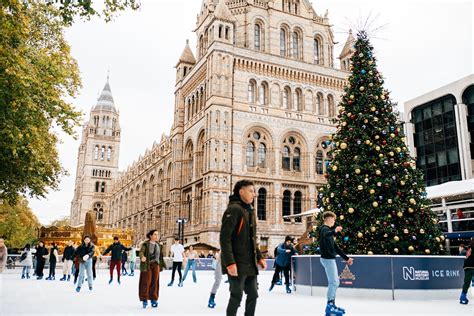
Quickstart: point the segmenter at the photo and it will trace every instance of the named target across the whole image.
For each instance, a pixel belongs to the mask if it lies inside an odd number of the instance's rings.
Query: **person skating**
[[[473,250],[474,244],[474,240],[472,240],[469,245],[466,254],[466,258],[464,261],[463,267],[464,271],[464,281],[462,290],[460,298],[460,303],[463,304],[468,304],[469,300],[468,301],[467,295],[469,288],[474,277],[474,255]]]
[[[157,230],[152,230],[145,236],[149,239],[141,244],[139,253],[140,261],[139,295],[139,298],[144,308],[146,308],[148,304],[148,300],[151,300],[151,306],[155,308],[158,306],[159,288],[159,277],[162,265],[164,267],[163,256],[163,252],[160,244],[158,243],[159,235]]]
[[[43,278],[44,274],[43,272],[45,264],[45,261],[48,254],[48,250],[44,247],[44,243],[40,240],[39,243],[36,249],[35,258],[36,256],[37,263],[36,268],[36,272],[37,280],[41,280]]]
[[[345,310],[336,306],[335,302],[337,289],[339,285],[339,279],[336,262],[336,253],[346,261],[348,265],[352,265],[353,259],[344,254],[335,242],[335,238],[338,232],[342,231],[342,227],[338,226],[334,228],[336,218],[336,214],[330,211],[325,211],[322,216],[324,223],[319,230],[321,255],[320,260],[321,264],[324,268],[328,281],[326,315],[341,315],[345,313]]]
[[[91,241],[90,237],[86,235],[83,239],[82,243],[77,249],[75,254],[79,261],[79,276],[76,289],[76,292],[80,292],[85,276],[86,271],[87,273],[87,279],[89,288],[92,292],[93,287],[92,264],[92,258],[94,254],[94,246]]]
[[[6,267],[8,256],[8,249],[6,246],[3,238],[0,238],[0,275]]]
[[[129,263],[130,272],[129,276],[134,276],[134,273],[136,261],[136,250],[133,246],[129,253],[128,259]]]
[[[128,248],[121,244],[118,237],[114,237],[114,242],[106,249],[102,255],[104,256],[110,252],[111,252],[111,257],[109,270],[110,272],[110,277],[109,284],[111,284],[113,280],[113,271],[115,267],[117,271],[117,281],[120,285],[121,260],[122,260],[122,252],[131,250],[131,248]]]
[[[126,264],[128,260],[128,256],[126,251],[123,251],[121,257],[122,270],[121,274],[125,276],[128,275],[127,269],[126,268]]]
[[[98,246],[94,245],[94,252],[92,264],[93,279],[95,280],[96,278],[96,265],[99,258],[101,261],[101,254]]]
[[[21,278],[24,279],[29,279],[30,277],[30,270],[32,269],[33,263],[33,255],[36,251],[36,249],[32,248],[31,248],[30,244],[26,244],[21,254],[20,259],[20,264],[23,268],[22,270],[22,274]]]
[[[222,273],[222,269],[220,257],[219,250],[216,250],[212,264],[214,269],[214,281],[208,302],[208,307],[211,308],[215,308],[216,304],[215,301],[215,297],[218,289],[221,283],[223,275]]]
[[[230,298],[228,303],[226,312],[227,316],[235,316],[242,300],[244,290],[247,295],[245,307],[245,315],[250,316],[254,315],[258,296],[257,279],[258,271],[257,265],[266,270],[266,264],[256,242],[257,232],[257,222],[255,213],[252,206],[255,196],[255,190],[252,182],[247,180],[241,180],[234,185],[233,194],[229,199],[229,204],[222,218],[222,224],[220,234],[221,256],[221,261],[223,273],[229,275],[230,293]]]
[[[49,260],[49,276],[44,280],[55,280],[55,274],[56,264],[58,260],[59,255],[58,253],[58,249],[55,243],[52,243],[50,251]]]
[[[286,292],[291,293],[290,283],[289,281],[290,277],[291,257],[297,254],[297,252],[292,243],[293,238],[289,236],[285,236],[285,242],[281,244],[277,248],[277,255],[275,259],[275,271],[272,279],[271,284],[269,291],[271,291],[277,283],[280,278],[280,273],[282,270],[285,277]]]
[[[178,270],[179,277],[179,281],[178,286],[181,287],[183,286],[182,281],[182,272],[181,274],[182,265],[184,254],[184,249],[183,245],[180,244],[180,240],[176,236],[175,241],[175,242],[171,247],[171,254],[173,258],[172,278],[168,286],[172,286],[174,282],[176,269],[177,270]]]
[[[193,246],[190,246],[188,250],[186,251],[185,255],[187,260],[185,269],[182,282],[184,283],[185,280],[187,276],[189,269],[192,269],[192,273],[193,281],[195,284],[197,282],[196,273],[196,268],[198,255],[196,251],[194,250]]]
[[[68,243],[64,250],[62,259],[63,265],[63,277],[59,280],[62,281],[70,281],[71,270],[73,265],[73,259],[75,250],[73,246],[73,242],[72,241],[68,241]]]

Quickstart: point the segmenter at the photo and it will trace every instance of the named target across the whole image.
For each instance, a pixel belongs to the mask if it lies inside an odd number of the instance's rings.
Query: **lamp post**
[[[178,224],[178,238],[181,242],[182,245],[184,245],[184,227],[187,220],[186,218],[179,217],[176,221]]]

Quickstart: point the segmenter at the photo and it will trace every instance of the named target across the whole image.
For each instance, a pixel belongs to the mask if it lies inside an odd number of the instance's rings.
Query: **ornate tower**
[[[350,60],[355,50],[353,47],[355,40],[352,34],[352,30],[349,30],[349,35],[339,57],[341,70],[350,71]]]
[[[70,219],[73,226],[84,224],[85,215],[88,211],[92,211],[96,213],[97,223],[101,223],[108,224],[109,212],[109,198],[111,194],[111,187],[112,181],[118,177],[118,172],[120,141],[120,136],[119,113],[115,107],[108,79],[106,83],[96,105],[91,109],[89,121],[85,123],[83,127],[81,143],[79,148],[76,175],[74,196],[71,206],[71,212]]]

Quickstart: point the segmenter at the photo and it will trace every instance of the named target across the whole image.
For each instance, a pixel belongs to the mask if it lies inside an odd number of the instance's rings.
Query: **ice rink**
[[[89,291],[85,283],[80,293],[75,293],[75,286],[71,283],[58,281],[62,276],[58,269],[56,281],[39,280],[34,279],[20,280],[20,270],[6,270],[0,277],[0,316],[17,315],[131,315],[224,315],[228,297],[228,284],[223,282],[216,297],[216,309],[208,309],[207,303],[213,279],[213,271],[198,271],[198,281],[195,285],[190,274],[181,289],[176,284],[172,287],[166,286],[170,279],[170,271],[161,272],[159,305],[157,309],[148,308],[144,310],[138,299],[138,273],[133,277],[123,276],[121,286],[115,282],[109,285],[108,271],[101,269],[95,282],[93,291]],[[460,305],[457,298],[450,300],[430,300],[420,301],[408,300],[396,301],[370,298],[354,298],[344,297],[341,292],[336,302],[347,311],[346,315],[404,315],[425,315],[474,316],[473,304]],[[323,315],[326,301],[325,297],[306,296],[295,293],[287,294],[282,286],[276,286],[272,292],[268,292],[272,272],[263,272],[259,277],[259,296],[256,315],[309,315]],[[242,306],[239,315],[243,315],[244,311]]]

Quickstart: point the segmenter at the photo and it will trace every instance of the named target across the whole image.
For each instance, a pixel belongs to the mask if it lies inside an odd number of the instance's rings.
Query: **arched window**
[[[258,166],[264,168],[266,167],[266,146],[264,143],[260,143],[259,145],[258,152]]]
[[[107,149],[107,160],[111,161],[109,160],[111,160],[111,152],[112,148],[109,146]]]
[[[99,192],[99,188],[100,184],[97,180],[95,183],[95,192]]]
[[[297,171],[300,171],[300,154],[301,156],[300,150],[297,146],[294,150],[293,155],[293,169]]]
[[[324,106],[323,96],[321,92],[317,93],[317,101],[318,115],[322,115],[321,116],[325,115]]]
[[[253,104],[255,103],[255,99],[256,83],[254,80],[251,80],[248,85],[248,100],[249,104]]]
[[[100,160],[104,160],[105,156],[104,158],[105,154],[105,146],[102,146],[101,151],[101,155]]]
[[[291,92],[289,87],[284,87],[282,101],[283,104],[282,105],[283,108],[286,109],[290,110],[291,109],[290,104],[290,94]]]
[[[251,143],[250,140],[247,144],[246,157],[246,163],[248,167],[254,167],[255,165],[255,146],[252,141]]]
[[[225,39],[228,40],[229,40],[230,36],[230,29],[231,28],[227,27],[225,29]]]
[[[296,89],[295,91],[294,98],[294,102],[293,100],[294,106],[294,110],[298,111],[302,111],[303,106],[302,105],[302,92],[300,89]]]
[[[102,182],[101,185],[101,192],[104,193],[105,191],[105,186],[106,186],[105,182]]]
[[[265,82],[264,82],[260,85],[259,90],[259,104],[262,105],[267,105],[268,103],[268,84]]]
[[[285,190],[283,194],[282,207],[282,214],[284,218],[284,221],[288,222],[292,220],[289,218],[285,218],[285,216],[290,216],[291,214],[291,193],[289,190]]]
[[[314,52],[314,63],[316,64],[320,64],[320,57],[321,47],[321,43],[319,39],[320,38],[314,38],[313,46]]]
[[[99,147],[97,144],[94,149],[94,159],[96,160],[98,159],[99,151]]]
[[[298,59],[300,59],[300,40],[298,32],[293,32],[292,35],[292,57]]]
[[[288,171],[292,170],[299,172],[301,171],[301,149],[304,144],[300,141],[298,137],[290,136],[285,138],[282,145],[282,169]]]
[[[219,25],[218,30],[218,38],[222,38],[223,34],[223,25]]]
[[[283,147],[282,158],[282,169],[285,170],[290,170],[290,151],[289,147],[285,146]]]
[[[316,154],[316,167],[315,169],[317,174],[322,175],[324,171],[323,168],[323,152],[320,150],[318,150]]]
[[[258,220],[262,220],[265,221],[266,219],[266,200],[267,192],[265,188],[261,188],[258,190],[257,205],[257,214]]]
[[[330,117],[334,117],[335,115],[335,110],[336,112],[334,98],[332,95],[328,95],[328,116]]]
[[[293,214],[296,215],[301,214],[302,206],[302,194],[300,191],[296,191],[294,195],[293,208]],[[301,222],[301,216],[297,216],[296,218],[295,216],[295,222]]]
[[[189,121],[191,118],[192,112],[191,114],[192,110],[192,107],[190,98],[189,100],[188,98],[187,114],[187,120]]]
[[[262,35],[262,28],[260,23],[256,23],[254,29],[254,46],[257,51],[263,50]]]
[[[258,131],[254,131],[247,134],[246,159],[246,165],[249,167],[254,167],[256,166],[260,168],[266,168],[266,158],[268,138],[265,134]],[[259,171],[258,169],[253,171]]]
[[[280,56],[284,57],[286,56],[287,40],[287,31],[283,28],[281,29],[280,30]]]
[[[101,222],[103,219],[104,212],[103,207],[104,206],[100,203],[96,203],[93,209],[96,214],[96,218],[98,222]]]

